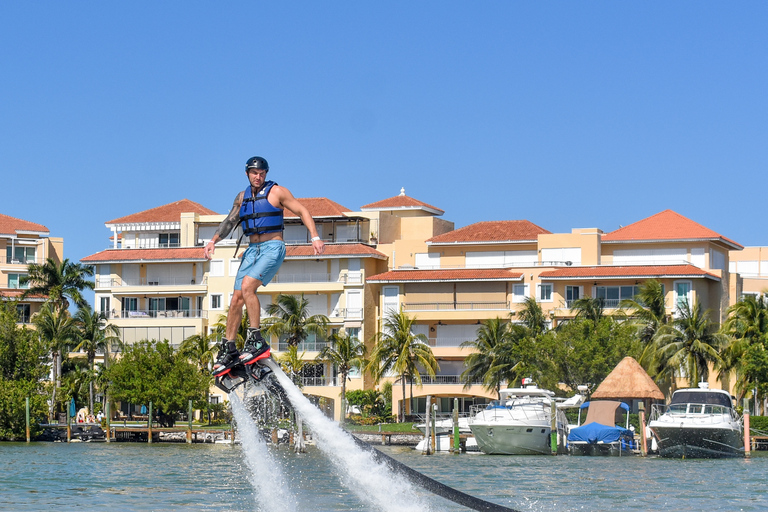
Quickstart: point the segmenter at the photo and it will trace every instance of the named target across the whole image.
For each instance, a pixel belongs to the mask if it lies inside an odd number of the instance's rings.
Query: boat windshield
[[[670,405],[670,409],[676,404],[691,404],[716,405],[731,409],[731,399],[728,395],[721,393],[687,391],[678,391],[673,394]]]

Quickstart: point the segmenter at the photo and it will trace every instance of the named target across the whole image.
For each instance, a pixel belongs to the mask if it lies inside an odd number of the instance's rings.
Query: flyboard
[[[519,511],[477,498],[441,483],[415,470],[380,451],[346,432],[342,431],[339,435],[349,435],[354,441],[358,447],[372,454],[374,459],[386,465],[392,470],[402,475],[412,482],[437,495],[474,510],[486,512],[519,512]],[[233,368],[226,374],[215,379],[216,386],[229,394],[236,388],[249,382],[257,384],[284,403],[291,404],[288,396],[283,387],[276,378],[275,373],[283,370],[270,358],[264,358],[257,364],[252,364],[247,366],[239,365]]]

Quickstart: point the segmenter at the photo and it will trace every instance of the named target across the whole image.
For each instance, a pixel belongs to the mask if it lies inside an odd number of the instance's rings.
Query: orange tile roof
[[[506,242],[537,241],[538,234],[550,234],[549,231],[526,220],[511,220],[509,221],[484,221],[469,225],[431,238],[425,241],[429,244],[495,242]]]
[[[400,282],[465,281],[516,281],[522,279],[522,273],[518,272],[514,272],[504,269],[447,269],[413,270],[398,269],[372,276],[366,279],[367,282],[375,282],[388,283]]]
[[[351,212],[351,210],[327,198],[297,198],[300,203],[307,208],[313,218],[326,217],[345,217],[344,212]],[[285,210],[285,218],[297,218],[299,217],[289,210]]]
[[[23,294],[24,290],[18,289],[0,289],[0,297],[12,299],[19,299],[22,294]],[[46,295],[38,294],[32,294],[25,298],[24,301],[37,302],[43,301],[48,298]]]
[[[79,261],[86,264],[118,262],[123,261],[127,262],[152,261],[183,260],[205,260],[203,253],[203,247],[195,247],[191,248],[167,248],[145,249],[110,249],[85,257]]]
[[[370,210],[386,210],[409,209],[422,209],[431,210],[438,215],[444,214],[444,211],[438,208],[416,199],[405,195],[403,194],[389,198],[365,205],[361,207],[361,211]]]
[[[602,243],[643,242],[679,240],[707,240],[718,241],[735,249],[744,249],[741,245],[671,210],[667,209],[661,212],[606,234],[602,238]]]
[[[315,256],[311,245],[290,245],[286,246],[286,258],[319,258],[333,256],[374,257],[380,259],[386,259],[385,255],[369,246],[361,244],[326,244],[324,254],[320,256]]]
[[[193,201],[186,199],[171,203],[119,218],[106,222],[106,224],[130,224],[141,223],[164,222],[179,222],[182,213],[197,213],[201,215],[217,215],[217,213]]]
[[[543,280],[548,279],[616,279],[639,278],[647,279],[654,278],[671,278],[676,277],[699,278],[707,278],[719,281],[719,277],[695,266],[686,264],[687,265],[649,265],[627,266],[600,266],[559,268],[555,270],[541,272],[539,277]]]
[[[49,229],[43,225],[5,215],[0,214],[0,234],[14,235],[21,231],[37,232],[49,235]]]

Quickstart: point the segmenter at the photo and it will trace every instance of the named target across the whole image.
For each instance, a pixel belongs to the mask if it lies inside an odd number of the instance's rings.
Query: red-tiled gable
[[[142,223],[165,222],[179,222],[182,213],[196,213],[202,215],[217,215],[217,213],[195,202],[183,198],[182,200],[119,218],[106,222],[107,225],[112,224],[131,224]]]
[[[363,257],[374,257],[380,259],[386,259],[385,255],[368,246],[361,244],[326,244],[324,253],[320,256],[314,255],[313,248],[311,245],[292,245],[286,246],[286,258],[317,258],[342,256]]]
[[[351,210],[327,198],[297,198],[300,203],[306,207],[313,218],[328,217],[345,217],[344,212],[351,212]],[[284,214],[286,218],[299,218],[289,210],[286,210]]]
[[[162,261],[177,260],[193,261],[198,260],[205,260],[202,247],[195,247],[191,248],[168,248],[146,249],[110,249],[82,258],[81,262],[86,264],[118,262]]]
[[[522,273],[509,271],[504,269],[434,269],[430,270],[394,270],[372,276],[366,279],[367,282],[391,283],[398,282],[426,282],[443,281],[447,282],[460,281],[517,281],[522,279]]]
[[[487,221],[475,223],[437,236],[427,240],[427,244],[473,243],[486,242],[507,242],[536,241],[539,234],[550,234],[550,232],[526,220],[513,220],[509,221]]]
[[[605,266],[583,267],[571,267],[541,272],[539,277],[543,280],[578,279],[623,279],[640,278],[644,279],[657,278],[674,278],[678,277],[697,278],[707,278],[719,281],[719,277],[692,265],[639,265],[637,266]]]
[[[735,249],[744,249],[741,245],[671,210],[667,209],[659,213],[606,234],[602,238],[602,243],[643,242],[681,240],[706,240],[719,241]]]
[[[403,191],[400,195],[365,205],[361,207],[361,211],[372,210],[388,210],[411,209],[423,209],[439,215],[443,215],[444,211],[438,208],[413,198],[405,195]]]
[[[14,235],[18,232],[34,232],[48,235],[49,231],[48,228],[40,224],[15,218],[7,215],[0,214],[0,234]]]

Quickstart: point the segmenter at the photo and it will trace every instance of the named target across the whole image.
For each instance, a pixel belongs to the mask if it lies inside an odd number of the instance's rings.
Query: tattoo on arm
[[[237,225],[239,220],[239,213],[241,202],[241,192],[235,199],[232,209],[224,220],[220,224],[214,236],[218,236],[219,240],[223,239],[230,234]]]

